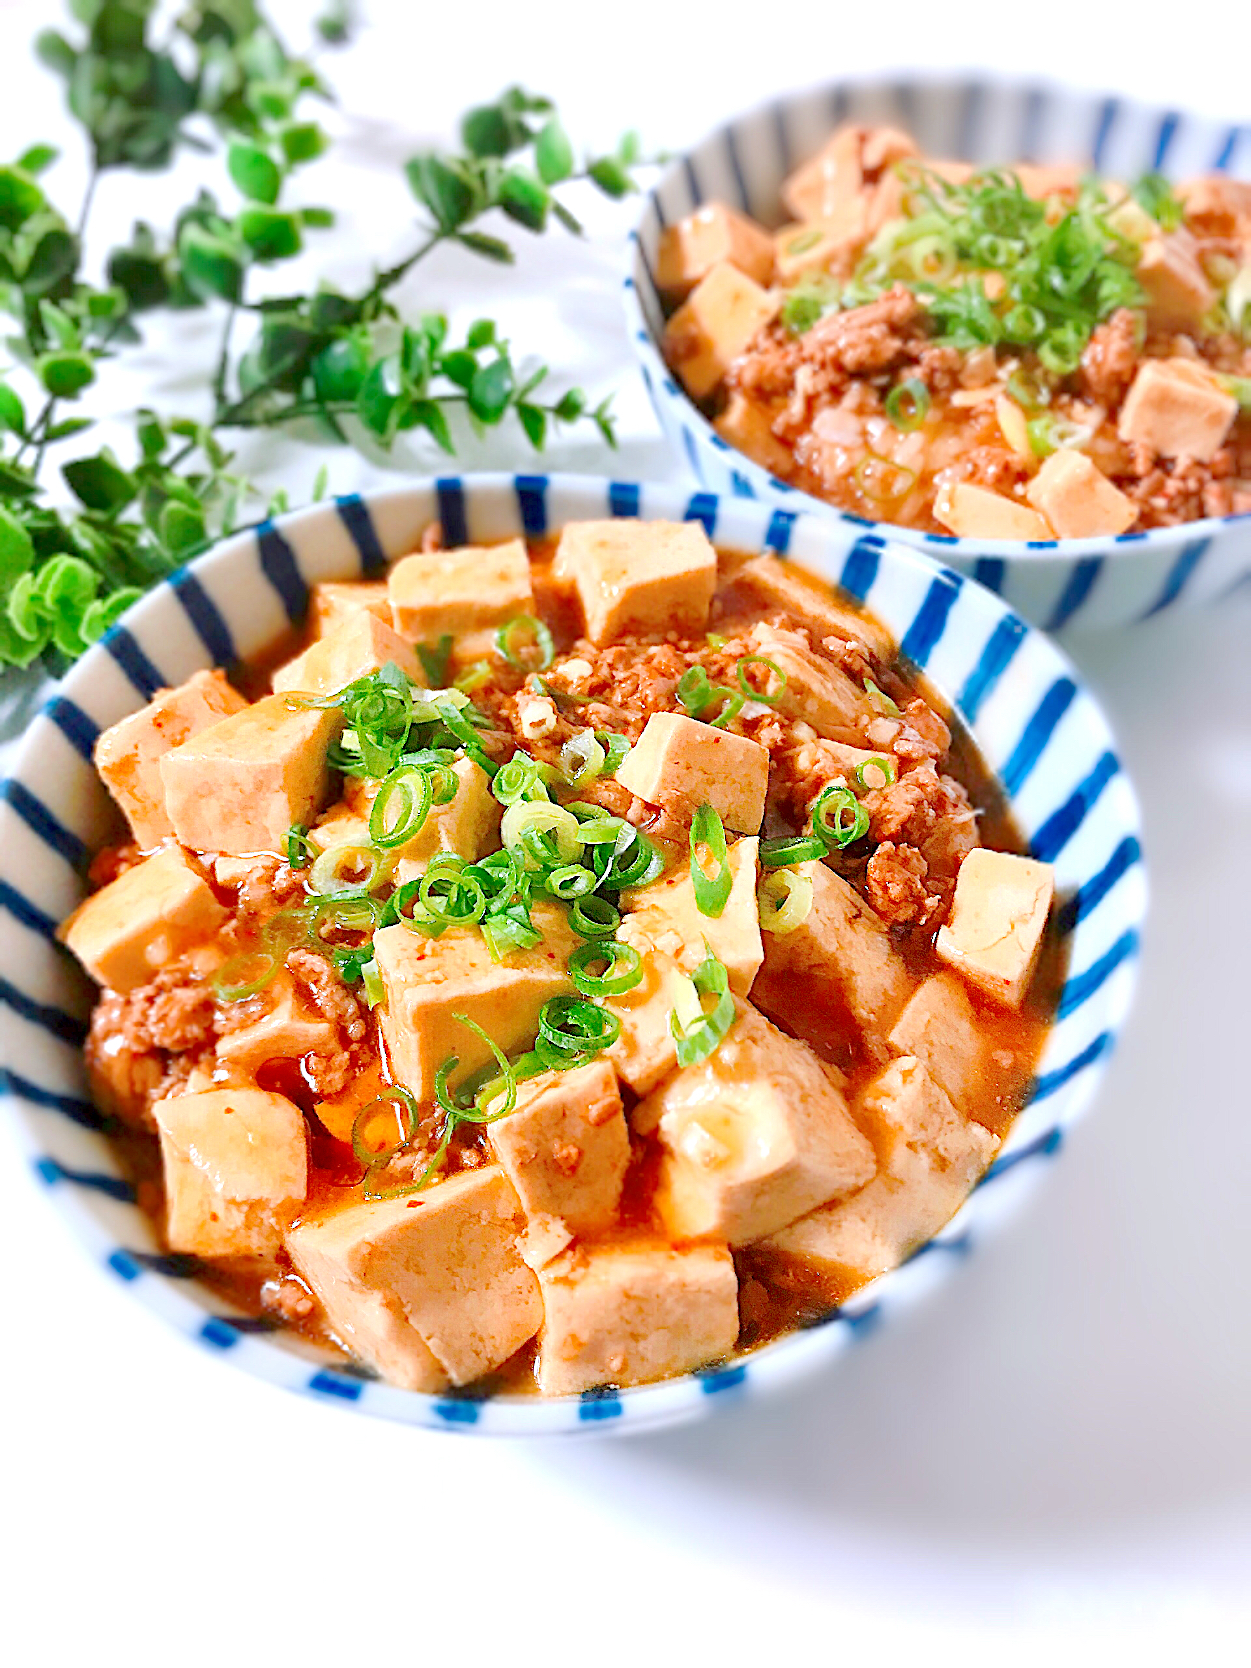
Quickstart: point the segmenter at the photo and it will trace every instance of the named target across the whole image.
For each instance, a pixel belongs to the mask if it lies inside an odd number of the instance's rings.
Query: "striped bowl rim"
[[[547,1435],[655,1428],[807,1374],[932,1288],[1030,1190],[1093,1095],[1131,1002],[1146,895],[1137,804],[1102,714],[1056,646],[977,583],[871,533],[848,542],[830,522],[759,504],[664,486],[556,475],[443,477],[368,496],[347,496],[237,534],[175,574],[134,607],[74,668],[34,719],[0,791],[0,904],[9,918],[8,954],[0,985],[0,1051],[5,1087],[35,1174],[99,1263],[188,1338],[259,1377],[335,1405],[423,1426],[482,1435]],[[640,1388],[560,1399],[405,1392],[344,1368],[289,1335],[274,1336],[194,1282],[194,1260],[163,1253],[118,1168],[87,1095],[79,1049],[92,993],[51,935],[81,894],[83,866],[108,827],[108,804],[89,761],[99,730],[196,669],[252,654],[302,616],[311,582],[378,575],[437,518],[451,544],[546,534],[571,519],[631,516],[700,521],[720,545],[802,560],[867,604],[970,726],[1038,856],[1055,864],[1071,969],[1029,1100],[990,1170],[951,1222],[904,1265],[874,1281],[823,1321],[724,1367]]]

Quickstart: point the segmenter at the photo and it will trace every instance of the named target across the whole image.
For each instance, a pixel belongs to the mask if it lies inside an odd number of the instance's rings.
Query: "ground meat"
[[[106,847],[96,854],[89,867],[87,875],[88,886],[92,891],[104,887],[144,860],[143,852],[133,842],[121,845]]]
[[[237,908],[241,926],[248,928],[270,916],[304,892],[304,876],[275,856],[263,855],[254,860],[246,877],[238,887]]]
[[[1139,505],[1139,525],[1145,528],[1178,525],[1204,516],[1232,514],[1237,496],[1246,483],[1234,477],[1234,455],[1231,447],[1223,447],[1208,464],[1187,457],[1174,460],[1158,459],[1146,465],[1145,448],[1137,448],[1134,460],[1136,478],[1118,483],[1123,491]]]
[[[368,1021],[361,1003],[342,981],[330,962],[312,950],[297,948],[288,953],[286,964],[298,984],[304,988],[314,1005],[322,1015],[340,1028],[351,1043],[361,1042],[368,1033]]]
[[[1106,322],[1096,327],[1081,357],[1079,383],[1085,393],[1107,409],[1114,409],[1121,403],[1134,379],[1139,361],[1138,324],[1136,313],[1126,308],[1120,308]]]
[[[312,1316],[316,1307],[315,1299],[301,1280],[293,1273],[263,1282],[260,1288],[260,1296],[263,1306],[287,1324],[293,1324],[307,1319]]]
[[[935,759],[946,753],[951,744],[951,733],[945,722],[922,699],[916,698],[908,705],[903,714],[904,722],[892,748],[900,760],[916,763],[928,758]]]
[[[897,285],[875,301],[850,310],[831,314],[814,326],[804,339],[810,354],[850,375],[866,375],[888,370],[903,359],[915,325],[921,316],[921,309],[914,294],[901,285]]]
[[[927,921],[941,901],[930,896],[924,883],[929,868],[925,859],[914,847],[885,842],[877,848],[867,865],[865,889],[867,900],[879,917],[889,925],[917,924]]]

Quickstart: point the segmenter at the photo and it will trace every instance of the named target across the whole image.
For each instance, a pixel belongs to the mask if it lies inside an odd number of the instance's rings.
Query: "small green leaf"
[[[185,561],[208,542],[203,509],[198,505],[194,508],[176,500],[170,500],[161,511],[158,523],[159,536],[168,551],[180,561]]]
[[[80,257],[78,241],[69,231],[59,227],[50,227],[36,242],[21,278],[23,288],[36,294],[50,290],[75,271]]]
[[[39,317],[44,333],[59,349],[76,350],[81,346],[81,335],[78,326],[68,313],[54,303],[45,299],[40,301],[38,307]]]
[[[4,380],[0,380],[0,426],[22,437],[26,432],[26,415],[21,399]]]
[[[639,135],[636,130],[629,130],[622,135],[617,151],[617,158],[623,166],[628,168],[638,162],[641,152],[641,143]]]
[[[163,260],[156,251],[154,244],[142,243],[137,235],[131,246],[116,248],[108,259],[108,275],[110,282],[124,291],[133,310],[140,311],[163,305],[170,297],[170,284]]]
[[[166,441],[164,426],[155,412],[145,408],[137,414],[136,433],[144,459],[150,461],[159,457],[165,449]]]
[[[455,350],[442,356],[439,365],[441,373],[459,387],[468,390],[471,386],[479,368],[474,353],[462,350]]]
[[[117,622],[127,609],[140,599],[144,592],[133,586],[122,586],[109,595],[92,602],[84,613],[80,627],[80,632],[84,642],[89,645],[99,641]]]
[[[510,218],[533,232],[541,232],[545,229],[550,201],[549,193],[538,178],[520,169],[509,169],[500,179],[497,190],[499,204]]]
[[[0,459],[0,498],[20,499],[28,499],[34,496],[37,490],[35,483],[27,470],[9,460]]]
[[[457,241],[476,254],[501,264],[513,264],[516,258],[510,246],[501,239],[478,232],[456,232]]]
[[[329,475],[328,468],[324,463],[319,469],[315,478],[312,491],[312,502],[319,502],[325,495],[328,487]]]
[[[269,263],[293,257],[301,251],[302,239],[298,217],[291,213],[268,208],[257,207],[245,209],[237,218],[237,229],[259,262]]]
[[[473,352],[494,344],[497,339],[497,327],[495,321],[489,318],[485,318],[473,321],[466,333],[466,346]]]
[[[280,129],[278,137],[285,159],[289,165],[296,166],[310,162],[322,155],[327,148],[329,141],[323,129],[316,122],[289,123]]]
[[[323,229],[332,228],[336,223],[336,217],[335,212],[327,208],[310,206],[302,208],[297,211],[301,224],[308,228]]]
[[[345,336],[332,341],[314,357],[311,368],[318,397],[325,403],[353,402],[359,393],[369,366],[368,354],[362,342],[354,336]]]
[[[422,400],[413,403],[412,410],[414,420],[428,431],[442,450],[449,454],[454,454],[455,448],[445,415],[441,407],[434,400]]]
[[[276,80],[254,81],[248,85],[245,95],[248,106],[261,118],[280,122],[290,116],[294,100],[291,85]]]
[[[413,157],[405,166],[405,173],[413,193],[430,211],[439,227],[446,232],[453,231],[464,223],[474,212],[477,196],[474,184],[452,159],[444,160],[431,152]]]
[[[623,198],[635,189],[634,184],[629,175],[618,160],[612,157],[603,157],[590,164],[587,171],[590,178],[603,193],[613,199]]]
[[[16,230],[44,205],[45,200],[43,192],[35,180],[16,166],[0,166],[0,224],[10,230]]]
[[[568,231],[575,235],[582,235],[584,231],[582,223],[558,198],[552,197],[551,207],[555,216]]]
[[[73,460],[63,467],[63,476],[73,492],[87,508],[107,514],[115,514],[135,499],[138,492],[138,482],[120,466],[107,448],[96,456]]]
[[[535,163],[540,179],[549,186],[569,178],[574,168],[574,156],[573,149],[565,130],[557,118],[553,118],[542,129],[535,142]]]
[[[554,414],[561,422],[568,423],[575,421],[583,414],[586,404],[586,399],[582,389],[572,388],[559,400],[554,409]]]
[[[38,357],[35,368],[46,391],[57,398],[73,398],[96,379],[92,361],[85,354],[74,352],[52,352]]]
[[[463,117],[461,124],[461,137],[466,150],[476,157],[503,157],[513,148],[516,126],[505,111],[497,105],[488,105],[472,109]]]
[[[231,179],[242,194],[256,203],[271,205],[277,202],[282,183],[282,172],[272,158],[258,145],[236,140],[229,145],[227,153],[227,166]]]
[[[43,438],[50,443],[72,437],[95,426],[95,420],[87,417],[70,417],[49,425],[44,431]]]
[[[38,176],[53,164],[61,156],[58,147],[46,144],[34,144],[18,158],[17,167],[34,176]]]
[[[73,72],[78,54],[69,41],[56,29],[44,29],[35,36],[34,48],[37,58],[47,67],[67,79]]]
[[[469,407],[474,416],[484,423],[490,425],[498,423],[507,407],[513,390],[513,376],[512,367],[508,359],[501,357],[482,367],[476,373],[469,391]]]
[[[217,298],[237,302],[241,296],[244,266],[242,254],[232,242],[189,221],[183,227],[179,240],[179,251],[184,276],[189,288],[202,299]]]
[[[523,429],[529,441],[536,451],[542,451],[545,442],[547,426],[547,414],[542,408],[526,403],[517,405],[517,413]]]
[[[357,412],[364,426],[381,439],[388,441],[393,437],[398,424],[401,389],[400,364],[397,356],[390,356],[374,363],[363,380],[356,399]]]
[[[37,622],[37,635],[29,636],[19,633],[6,612],[0,612],[0,662],[20,667],[29,666],[44,651],[50,636],[50,628],[46,622]]]
[[[28,528],[8,509],[0,505],[0,588],[7,590],[22,574],[26,573],[33,567],[35,560],[35,549]]]

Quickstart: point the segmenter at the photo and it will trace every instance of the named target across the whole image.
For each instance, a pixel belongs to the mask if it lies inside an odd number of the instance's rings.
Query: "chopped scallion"
[[[705,803],[698,807],[692,820],[689,837],[690,859],[690,872],[697,909],[707,918],[720,918],[732,891],[733,878],[728,859],[728,850],[722,819],[712,806]],[[712,873],[704,865],[705,851],[711,861]]]
[[[542,672],[551,666],[555,657],[554,641],[548,627],[534,616],[523,614],[515,617],[496,631],[494,639],[496,650],[507,663],[519,669]]]

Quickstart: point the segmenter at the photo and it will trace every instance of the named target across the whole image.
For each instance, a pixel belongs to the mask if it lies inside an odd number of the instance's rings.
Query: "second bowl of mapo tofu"
[[[313,582],[301,634],[241,667],[200,669],[103,729],[94,765],[127,828],[94,856],[88,893],[58,932],[99,988],[84,1053],[90,1090],[159,1247],[246,1322],[338,1363],[339,1373],[455,1403],[604,1399],[670,1379],[716,1380],[843,1312],[945,1228],[998,1156],[1041,1077],[1071,945],[1051,862],[1031,844],[961,717],[898,648],[892,626],[797,563],[677,516],[570,520],[542,536],[456,541],[436,522],[378,578]],[[907,589],[925,569],[903,552]]]

